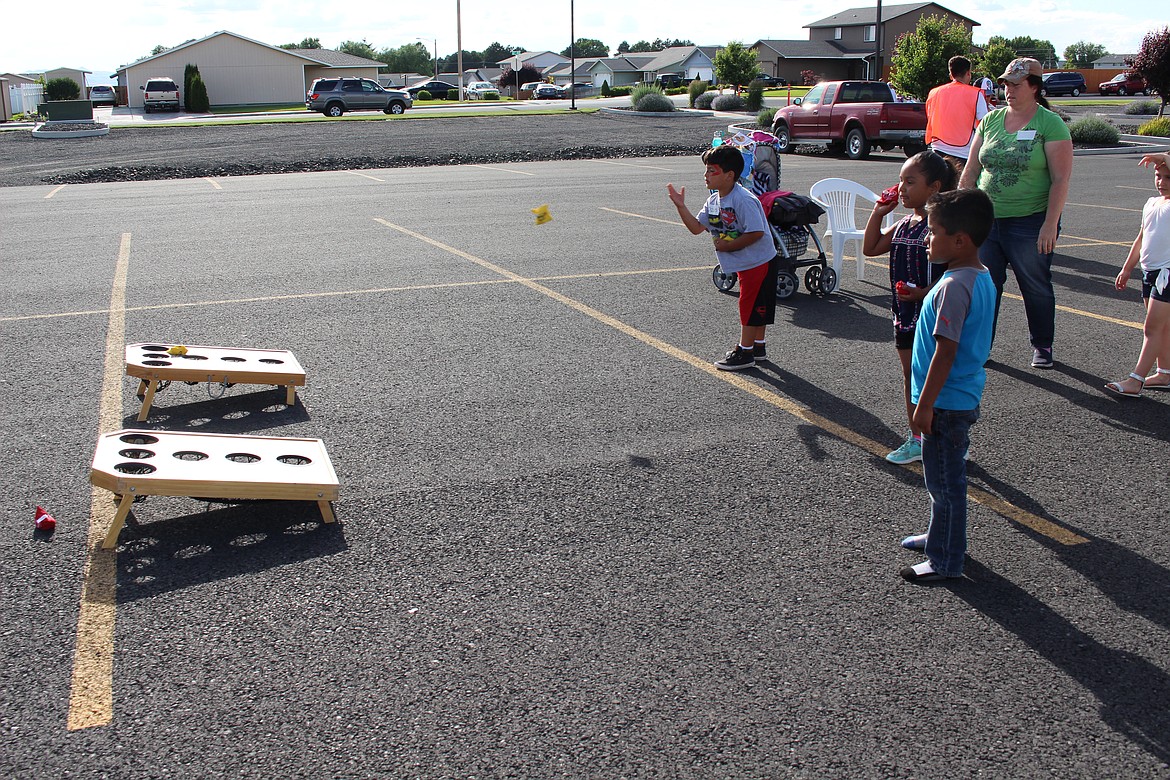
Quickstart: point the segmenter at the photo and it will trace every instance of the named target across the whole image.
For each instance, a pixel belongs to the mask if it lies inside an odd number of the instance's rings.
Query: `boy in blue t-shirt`
[[[913,418],[916,427],[923,431],[922,460],[924,479],[932,503],[928,532],[904,538],[902,547],[926,552],[927,561],[901,569],[901,576],[912,582],[929,583],[962,576],[966,546],[967,482],[965,457],[970,426],[979,418],[979,406],[986,378],[984,366],[990,352],[997,294],[988,269],[979,262],[978,249],[990,232],[995,211],[988,196],[979,190],[967,189],[936,194],[926,205],[929,228],[928,256],[931,262],[948,266],[946,272],[924,299],[913,346],[911,365],[911,400],[915,407]]]
[[[720,265],[725,273],[736,273],[740,284],[739,311],[741,328],[737,345],[714,365],[721,370],[741,370],[754,367],[757,360],[766,358],[766,326],[774,323],[778,263],[765,212],[757,197],[737,183],[744,170],[744,158],[739,150],[726,144],[706,150],[702,157],[705,167],[705,183],[712,192],[702,210],[695,214],[690,213],[685,202],[685,187],[676,191],[672,184],[667,184],[668,196],[675,205],[684,225],[695,235],[710,232]]]

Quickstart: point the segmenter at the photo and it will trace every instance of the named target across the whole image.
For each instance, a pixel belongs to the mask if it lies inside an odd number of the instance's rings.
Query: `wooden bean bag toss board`
[[[229,499],[251,499],[316,501],[325,523],[335,522],[330,502],[339,497],[339,483],[323,442],[319,439],[249,436],[203,433],[177,433],[143,430],[122,430],[100,436],[93,459],[90,476],[93,485],[109,490],[119,497],[118,511],[102,545],[106,549],[113,548],[136,497],[152,495]]]
[[[175,381],[229,384],[266,384],[286,387],[286,404],[291,407],[295,402],[295,387],[305,386],[305,373],[296,357],[290,351],[201,346],[186,346],[184,354],[175,355],[167,352],[175,346],[156,343],[132,343],[126,347],[125,360],[126,374],[140,379],[137,395],[144,400],[136,421],[145,421],[160,383]]]

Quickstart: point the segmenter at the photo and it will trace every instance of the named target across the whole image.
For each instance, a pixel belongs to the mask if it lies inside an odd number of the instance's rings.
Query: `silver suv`
[[[307,95],[306,106],[310,111],[319,111],[327,116],[338,117],[347,111],[376,109],[388,114],[402,114],[414,104],[409,93],[399,90],[387,90],[375,81],[362,78],[322,78],[314,81]]]

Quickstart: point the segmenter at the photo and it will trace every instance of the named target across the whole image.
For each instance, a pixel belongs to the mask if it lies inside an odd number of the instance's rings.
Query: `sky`
[[[126,0],[110,6],[96,6],[89,0],[59,0],[53,4],[51,24],[36,3],[12,3],[5,14],[6,35],[0,50],[0,72],[39,72],[64,66],[91,71],[90,84],[114,83],[114,69],[148,55],[156,45],[171,47],[224,29],[274,46],[316,36],[329,49],[346,40],[365,40],[377,50],[422,41],[442,57],[458,50],[457,26],[462,28],[462,49],[478,51],[495,42],[534,51],[565,49],[572,38],[597,38],[613,50],[623,41],[686,39],[702,45],[719,45],[735,40],[749,44],[761,39],[809,39],[804,25],[862,3],[846,0],[834,3],[781,0],[770,14],[754,9],[751,3],[731,4],[697,0],[673,0],[666,5],[650,0],[627,0],[602,4],[569,0],[542,5],[520,4],[513,14],[499,0],[438,0],[434,2],[328,2],[300,0],[179,0],[163,3],[147,0]],[[1037,0],[1025,3],[1002,0],[963,0],[939,4],[978,23],[972,38],[977,45],[992,36],[1030,36],[1051,41],[1061,56],[1066,46],[1081,41],[1103,44],[1110,53],[1136,54],[1145,33],[1169,24],[1163,0],[1126,0],[1120,13],[1102,0]],[[570,33],[570,1],[574,2],[574,27]]]

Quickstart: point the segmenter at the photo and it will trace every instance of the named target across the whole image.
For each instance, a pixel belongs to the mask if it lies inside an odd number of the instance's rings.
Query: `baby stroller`
[[[764,206],[777,255],[782,261],[777,277],[777,299],[788,299],[799,289],[798,268],[809,266],[804,277],[806,287],[811,294],[824,295],[835,290],[838,282],[837,275],[827,262],[825,251],[813,227],[825,211],[809,198],[789,192],[777,190],[780,180],[780,166],[778,152],[778,139],[762,130],[749,133],[743,132],[722,141],[739,148],[745,159],[745,171],[740,183],[758,196]],[[731,292],[737,281],[737,273],[725,273],[717,263],[712,272],[713,283],[721,292]],[[801,259],[808,250],[810,237],[817,251],[817,255],[806,260]]]

